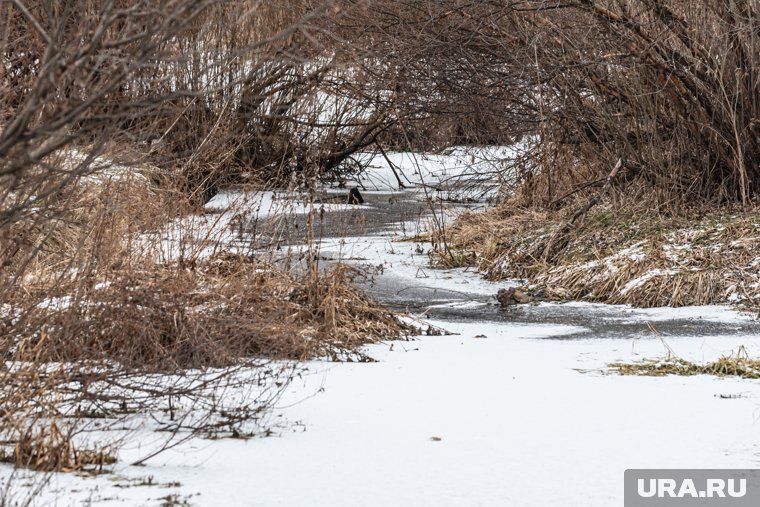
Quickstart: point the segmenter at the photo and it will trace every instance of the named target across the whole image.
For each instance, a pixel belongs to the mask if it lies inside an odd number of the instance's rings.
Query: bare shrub
[[[583,224],[596,205],[619,210],[625,223],[626,208],[639,209],[643,201],[654,207],[643,216],[699,215],[706,206],[751,206],[757,201],[760,164],[760,133],[758,127],[760,76],[757,1],[686,0],[470,2],[414,2],[398,0],[370,5],[357,12],[357,25],[367,25],[369,37],[363,48],[388,60],[377,72],[397,95],[396,103],[404,113],[397,129],[389,130],[387,141],[408,149],[430,149],[451,142],[477,143],[519,141],[525,149],[503,170],[501,207],[485,218],[476,231],[467,218],[449,239],[465,248],[460,254],[447,248],[442,262],[458,265],[475,262],[466,248],[476,250],[487,259],[504,261],[501,271],[480,260],[491,275],[514,276],[546,271],[553,265],[571,264],[578,249],[608,246],[600,237],[606,224],[592,223],[589,231]],[[638,304],[680,304],[720,300],[717,290],[726,288],[716,274],[696,273],[651,279]],[[572,293],[601,298],[614,293],[616,278],[605,280],[606,288],[590,288],[580,270]],[[544,224],[550,231],[548,236],[525,235],[526,228]],[[609,300],[633,301],[637,296],[627,293]],[[482,234],[482,244],[473,247],[475,234]],[[677,292],[669,290],[683,281]],[[698,295],[688,296],[691,287]]]
[[[386,148],[429,151],[437,150],[457,144],[477,145],[490,144],[508,144],[525,130],[527,114],[533,113],[516,99],[523,92],[524,74],[512,52],[521,48],[512,45],[511,32],[516,28],[511,4],[500,2],[483,2],[387,0],[382,2],[359,2],[354,9],[348,9],[335,22],[339,34],[351,43],[358,55],[356,60],[376,84],[378,96],[391,112],[396,121],[381,137]]]
[[[418,148],[448,142],[489,143],[524,137],[536,145],[531,155],[514,166],[527,204],[552,207],[569,204],[564,194],[575,189],[585,195],[599,187],[619,158],[625,163],[616,184],[631,193],[650,196],[664,204],[683,204],[694,200],[748,204],[757,191],[760,133],[758,125],[758,8],[756,2],[745,0],[727,3],[714,0],[641,0],[622,2],[584,0],[565,2],[415,2],[391,0],[359,8],[341,33],[348,38],[353,27],[367,26],[357,44],[382,61],[374,66],[377,76],[391,88],[405,128],[401,135],[402,145]]]

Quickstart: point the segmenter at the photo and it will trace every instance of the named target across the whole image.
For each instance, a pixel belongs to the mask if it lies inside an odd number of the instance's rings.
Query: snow
[[[343,211],[353,209],[361,209],[361,206],[355,205],[332,203],[311,203],[303,201],[297,193],[267,191],[257,192],[247,192],[231,190],[229,191],[222,191],[215,195],[204,207],[208,211],[221,211],[225,214],[232,212],[244,212],[252,218],[262,220],[274,216],[289,214],[307,214],[315,210],[323,209],[330,212]]]
[[[138,168],[119,164],[103,156],[95,156],[73,148],[66,148],[56,155],[56,162],[58,162],[63,170],[72,172],[80,169],[86,167],[88,174],[81,179],[85,182],[101,184],[110,181],[116,181],[133,178],[147,183],[147,178]]]
[[[415,188],[419,191],[433,194],[440,193],[446,198],[462,199],[492,197],[497,190],[500,179],[503,175],[505,166],[527,148],[524,144],[518,144],[513,146],[455,147],[440,153],[387,152],[387,158],[380,153],[359,153],[354,157],[365,170],[361,176],[362,180],[351,180],[349,184],[362,184],[366,189],[386,191],[399,189],[398,181],[393,171],[395,169],[405,187]]]
[[[631,309],[627,311],[631,316],[641,319],[654,322],[666,320],[687,319],[698,319],[704,321],[729,323],[734,322],[739,323],[754,320],[755,317],[749,314],[738,312],[726,306],[714,305],[707,306],[672,308],[667,308]]]
[[[380,153],[360,153],[354,156],[365,169],[361,175],[361,181],[346,181],[347,187],[360,186],[362,194],[391,193],[409,199],[441,198],[463,200],[494,195],[498,188],[499,177],[498,170],[525,147],[518,145],[510,147],[493,146],[477,148],[453,148],[439,154],[386,153],[392,165]],[[173,221],[157,234],[145,234],[138,242],[139,246],[165,263],[181,259],[208,257],[219,250],[235,243],[241,227],[277,217],[289,217],[323,211],[330,213],[362,208],[362,206],[336,203],[312,203],[302,193],[283,191],[248,191],[230,189],[220,191],[203,208],[210,214],[184,217]],[[398,182],[393,174],[395,168],[406,188],[403,193],[399,192]],[[345,193],[344,189],[337,190],[322,188],[327,193],[336,192]]]
[[[47,309],[54,311],[61,311],[66,309],[70,307],[72,302],[72,296],[65,296],[61,297],[52,297],[46,298],[36,305],[38,308]]]
[[[500,287],[517,285],[515,281],[496,284],[483,279],[482,275],[473,269],[437,269],[429,266],[430,259],[427,252],[430,248],[430,244],[424,244],[422,253],[417,252],[417,242],[402,240],[403,236],[389,233],[385,235],[372,236],[323,241],[319,250],[322,256],[333,260],[368,266],[382,267],[383,275],[382,284],[391,288],[398,295],[415,288],[428,287],[435,291],[436,295],[432,297],[433,301],[444,302],[452,300],[459,301],[463,296],[492,296]],[[413,234],[415,229],[409,228]]]
[[[654,278],[662,276],[671,276],[679,273],[679,271],[674,269],[651,269],[642,275],[627,282],[624,287],[620,290],[620,294],[624,295],[643,286],[647,282]]]
[[[607,362],[664,356],[664,348],[658,339],[620,340],[545,340],[574,330],[571,326],[433,322],[459,334],[369,347],[368,351],[379,363],[307,364],[312,372],[303,383],[290,385],[278,413],[298,425],[276,437],[250,440],[194,441],[164,453],[139,469],[117,465],[115,477],[83,478],[67,475],[54,475],[50,486],[61,495],[56,505],[74,505],[88,498],[101,499],[96,505],[137,505],[171,493],[198,505],[323,506],[445,506],[480,505],[604,506],[621,505],[623,473],[626,468],[714,468],[751,467],[760,464],[757,441],[759,387],[756,382],[704,377],[627,378],[602,372]],[[669,344],[681,355],[714,358],[741,345],[742,337],[715,337],[696,340],[682,337]],[[160,484],[181,483],[170,487],[117,487],[150,475]],[[126,460],[135,449],[125,449],[122,454]],[[724,400],[721,395],[740,396]]]
[[[137,242],[141,248],[163,262],[172,262],[181,258],[188,259],[206,258],[221,250],[228,249],[240,238],[241,228],[253,229],[252,224],[274,218],[308,214],[314,212],[335,212],[360,208],[356,205],[329,203],[311,203],[300,200],[296,194],[269,191],[263,192],[247,192],[232,190],[219,192],[203,207],[208,214],[185,216],[168,223],[160,232],[142,235]]]

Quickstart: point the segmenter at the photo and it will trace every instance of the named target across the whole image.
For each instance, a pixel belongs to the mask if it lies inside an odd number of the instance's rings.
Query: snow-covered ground
[[[159,498],[173,493],[195,505],[320,506],[592,506],[621,505],[623,472],[627,468],[751,468],[760,465],[758,383],[701,376],[654,378],[626,377],[601,372],[607,362],[663,355],[660,340],[546,340],[576,331],[571,326],[432,322],[458,334],[368,347],[377,363],[310,364],[311,375],[290,387],[277,412],[294,425],[275,437],[250,440],[195,441],[151,460],[146,468],[116,466],[116,475],[89,479],[67,475],[53,476],[47,497],[56,505],[80,505],[90,498],[100,505],[156,505]],[[669,344],[684,357],[716,357],[746,343],[746,336],[672,340]],[[163,487],[123,487],[147,477]],[[139,450],[139,440],[121,453],[126,460]]]
[[[363,208],[355,205],[324,202],[309,202],[308,193],[278,191],[252,192],[233,190],[224,190],[213,197],[204,207],[208,214],[188,216],[173,221],[161,230],[139,238],[136,245],[151,255],[165,262],[206,257],[240,240],[245,231],[258,230],[261,223],[269,221],[269,229],[279,229],[278,223],[300,215],[334,213]],[[355,158],[364,169],[356,181],[345,181],[347,188],[359,186],[366,197],[379,194],[407,199],[426,200],[429,196],[434,202],[439,199],[464,201],[496,195],[503,165],[513,158],[521,148],[486,147],[482,148],[454,148],[443,154],[386,153],[387,157],[375,153],[359,153]],[[346,189],[335,189],[324,186],[319,193],[346,195]],[[404,185],[402,192],[394,173],[394,169]],[[304,238],[289,238],[296,242]]]
[[[386,153],[387,157],[377,153],[360,153],[354,157],[365,170],[356,181],[348,181],[348,184],[359,184],[370,190],[399,190],[398,178],[406,188],[426,190],[432,194],[437,193],[443,197],[459,200],[470,199],[480,200],[495,195],[499,184],[508,172],[509,164],[526,149],[524,145],[519,144],[514,146],[458,147],[451,148],[442,153],[428,154],[405,152],[394,152]]]

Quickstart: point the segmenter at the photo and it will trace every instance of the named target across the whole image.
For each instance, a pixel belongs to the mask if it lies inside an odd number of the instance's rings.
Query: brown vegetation
[[[734,376],[749,379],[760,379],[760,360],[750,358],[745,348],[741,346],[738,351],[728,356],[724,356],[715,361],[703,364],[699,364],[676,357],[669,357],[664,360],[649,360],[633,363],[615,363],[608,365],[612,370],[624,375],[656,376],[675,375],[687,376],[700,375],[712,375],[722,377],[729,377]]]
[[[395,0],[368,4],[338,20],[345,38],[359,25],[364,29],[354,43],[378,60],[373,72],[391,87],[403,130],[392,130],[404,148],[428,149],[453,143],[503,143],[523,137],[533,148],[514,164],[515,176],[526,205],[554,208],[568,204],[566,195],[586,194],[600,187],[618,159],[623,163],[615,185],[618,191],[647,197],[669,205],[698,201],[749,203],[758,189],[760,150],[760,92],[758,6],[754,1],[678,0],[471,2],[418,2]]]
[[[53,297],[48,290],[38,294],[31,292],[7,301],[13,308],[28,308],[18,319],[17,323],[4,329],[3,356],[19,361],[115,361],[128,368],[146,372],[235,365],[242,359],[264,356],[279,359],[308,359],[353,350],[366,343],[398,337],[404,328],[390,313],[369,301],[351,285],[351,274],[341,265],[330,272],[297,276],[284,272],[269,263],[230,253],[220,253],[184,269],[169,265],[152,265],[110,271],[106,282],[88,284],[59,284],[55,290],[63,296]],[[30,299],[39,303],[30,307]]]
[[[658,0],[611,1],[582,0],[565,2],[517,2],[496,21],[488,13],[470,17],[465,7],[453,11],[474,41],[504,49],[491,59],[512,78],[509,102],[514,115],[504,115],[504,122],[526,136],[528,150],[513,163],[514,177],[503,188],[504,198],[498,209],[479,217],[466,217],[447,234],[447,241],[457,247],[459,260],[477,263],[491,277],[523,277],[554,292],[555,297],[631,303],[644,306],[736,302],[757,306],[753,260],[757,257],[753,209],[760,187],[760,109],[760,37],[757,29],[759,12],[757,2]],[[712,207],[742,205],[744,214],[718,225],[703,216]],[[489,68],[465,59],[473,76]],[[642,254],[626,255],[625,248],[634,248]],[[673,248],[689,249],[672,256]]]
[[[116,458],[109,451],[103,450],[94,451],[83,449],[77,449],[72,442],[72,435],[64,434],[53,421],[49,428],[29,427],[27,433],[20,435],[11,453],[0,452],[0,462],[10,463],[18,467],[29,468],[36,471],[49,472],[59,471],[72,472],[81,472],[85,471],[97,473],[103,471],[105,465],[116,463]]]
[[[463,251],[472,253],[472,261],[492,279],[511,277],[527,279],[528,284],[543,287],[547,297],[562,300],[572,299],[629,304],[642,307],[679,306],[728,303],[754,310],[760,303],[760,293],[756,268],[760,242],[760,223],[756,212],[738,209],[731,211],[691,210],[688,214],[661,212],[634,205],[615,207],[607,205],[589,212],[584,221],[572,229],[572,239],[553,252],[554,257],[547,257],[546,246],[566,224],[569,216],[550,212],[522,209],[464,216],[450,232]]]

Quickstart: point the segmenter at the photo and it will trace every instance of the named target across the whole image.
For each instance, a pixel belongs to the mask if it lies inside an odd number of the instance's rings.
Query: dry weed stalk
[[[40,428],[36,425],[32,425],[18,439],[13,449],[13,453],[5,455],[0,454],[0,461],[11,463],[20,468],[28,468],[36,471],[47,472],[59,471],[70,472],[93,471],[103,471],[105,465],[113,464],[116,460],[113,454],[106,450],[97,450],[77,449],[72,442],[72,435],[64,433],[54,421],[48,428]]]

